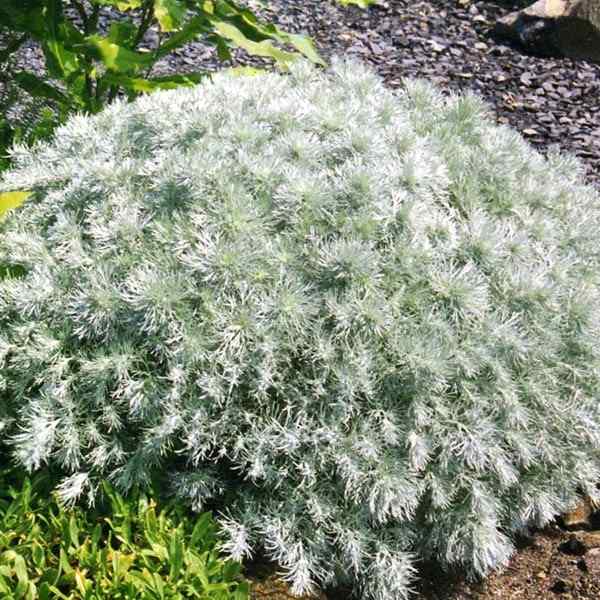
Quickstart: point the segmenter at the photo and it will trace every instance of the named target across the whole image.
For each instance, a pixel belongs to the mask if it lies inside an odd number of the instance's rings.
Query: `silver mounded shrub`
[[[471,96],[446,98],[426,83],[408,82],[396,95],[360,65],[337,63],[328,74],[300,64],[289,75],[217,76],[207,85],[146,96],[131,104],[118,103],[94,117],[73,117],[49,143],[14,150],[15,168],[3,177],[1,190],[33,190],[32,199],[9,217],[0,230],[0,261],[6,274],[0,286],[0,439],[29,470],[49,462],[69,473],[59,489],[66,501],[93,497],[102,478],[110,479],[122,490],[147,482],[154,471],[169,472],[175,493],[199,510],[208,500],[221,507],[227,552],[239,559],[261,547],[285,569],[295,592],[342,582],[351,583],[358,596],[379,600],[403,599],[410,591],[417,558],[432,558],[479,576],[508,561],[515,531],[542,524],[575,501],[577,490],[594,494],[599,475],[600,421],[599,193],[581,183],[581,169],[570,158],[538,155],[512,130],[494,125],[479,100]]]

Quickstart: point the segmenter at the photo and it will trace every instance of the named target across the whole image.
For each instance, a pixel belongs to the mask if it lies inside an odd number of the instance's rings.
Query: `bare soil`
[[[491,575],[482,582],[467,582],[462,574],[444,572],[435,564],[422,564],[419,576],[419,580],[414,600],[600,600],[600,532],[568,532],[555,525],[534,534],[531,538],[519,540],[519,548],[507,567]],[[269,562],[250,565],[251,600],[298,600],[291,593],[289,587],[277,575],[277,567]],[[352,597],[351,590],[335,589],[304,596],[299,600],[348,600]]]
[[[537,533],[530,540],[522,540],[519,548],[506,568],[489,576],[485,581],[477,583],[468,583],[458,575],[449,575],[436,570],[435,566],[429,566],[422,573],[418,598],[425,600],[594,600],[600,599],[600,549],[573,541],[586,537],[587,533],[577,535],[553,527]]]

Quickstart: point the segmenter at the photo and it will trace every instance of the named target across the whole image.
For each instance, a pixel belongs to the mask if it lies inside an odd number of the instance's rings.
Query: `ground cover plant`
[[[6,598],[29,600],[46,599],[90,600],[117,599],[173,600],[187,598],[201,598],[205,600],[246,600],[248,585],[239,579],[240,564],[224,560],[218,555],[216,525],[209,513],[193,518],[173,502],[164,502],[160,505],[143,494],[132,494],[126,500],[107,484],[94,510],[63,507],[52,495],[52,475],[46,471],[29,479],[22,471],[4,469],[0,474],[0,594]],[[160,497],[155,489],[153,498]]]
[[[0,394],[0,437],[18,462],[32,471],[47,463],[68,473],[58,489],[65,501],[92,499],[107,479],[123,492],[150,483],[154,471],[169,475],[173,492],[199,510],[210,500],[221,508],[220,522],[230,556],[241,559],[261,547],[285,569],[295,591],[349,581],[358,597],[390,600],[408,595],[417,559],[428,556],[480,576],[508,560],[513,532],[544,523],[576,500],[578,490],[596,495],[600,436],[598,326],[598,192],[581,184],[578,163],[554,154],[545,160],[509,128],[495,126],[475,96],[445,98],[429,84],[409,82],[395,95],[359,65],[337,63],[328,74],[299,63],[288,76],[266,74],[257,79],[223,74],[196,88],[156,93],[129,104],[118,102],[93,117],[77,116],[58,130],[52,142],[14,150],[15,167],[3,176],[0,191],[30,191],[32,196],[0,225]]]

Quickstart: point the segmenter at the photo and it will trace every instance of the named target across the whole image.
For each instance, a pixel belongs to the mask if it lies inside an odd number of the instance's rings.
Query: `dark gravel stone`
[[[569,585],[566,581],[562,579],[557,579],[554,583],[550,589],[551,589],[551,591],[557,594],[562,594],[566,593],[569,589]]]
[[[568,540],[564,542],[559,545],[559,550],[565,554],[580,556],[584,555],[587,551],[587,548],[585,544],[575,536],[571,535]]]

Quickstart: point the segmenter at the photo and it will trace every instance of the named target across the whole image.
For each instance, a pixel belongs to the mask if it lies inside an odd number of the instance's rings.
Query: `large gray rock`
[[[496,24],[496,33],[517,41],[534,53],[553,56],[563,56],[600,63],[600,0],[539,0],[523,10],[514,12],[498,20]]]

